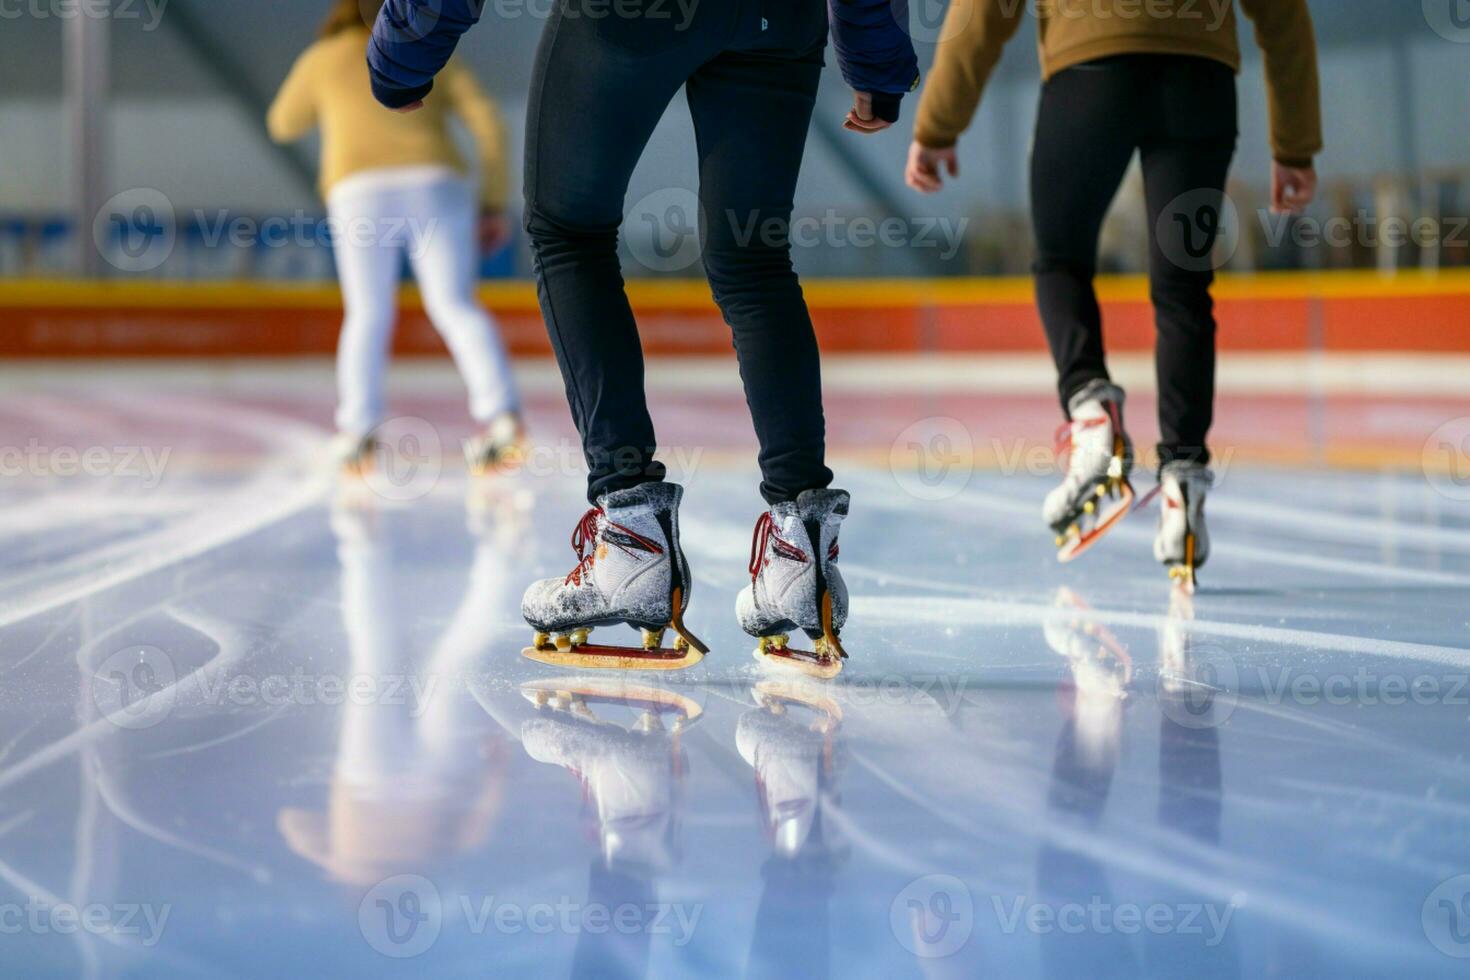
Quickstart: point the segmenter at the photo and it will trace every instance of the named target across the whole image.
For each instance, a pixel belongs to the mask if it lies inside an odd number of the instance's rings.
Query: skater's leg
[[[640,18],[566,16],[557,5],[542,37],[533,74],[526,133],[525,222],[531,243],[541,305],[590,472],[588,499],[664,477],[663,466],[652,459],[656,439],[645,401],[643,357],[636,325],[623,286],[616,246],[628,180],[644,146],[672,97],[702,59],[697,48],[722,4],[700,5],[690,25],[678,33],[665,32],[663,23]]]
[[[1157,328],[1156,364],[1161,441],[1159,445],[1160,466],[1176,460],[1203,464],[1209,461],[1206,439],[1212,420],[1216,360],[1215,341],[1216,327],[1210,290],[1213,280],[1212,252],[1218,232],[1220,203],[1236,141],[1236,94],[1233,74],[1224,66],[1202,58],[1169,59],[1160,67],[1158,91],[1162,100],[1155,130],[1144,140],[1141,153],[1150,226],[1150,281]]]
[[[475,202],[472,188],[462,180],[444,179],[422,187],[414,196],[420,201],[413,214],[422,229],[411,244],[409,255],[423,298],[425,311],[444,340],[469,391],[471,416],[483,424],[502,412],[517,411],[519,404],[509,361],[494,321],[475,297],[475,261],[479,251],[475,238]]]
[[[1101,225],[1137,145],[1136,121],[1139,71],[1131,58],[1115,58],[1072,67],[1052,77],[1042,91],[1031,163],[1031,207],[1036,241],[1035,280],[1038,306],[1057,371],[1059,391],[1064,413],[1072,396],[1092,380],[1107,379],[1100,310],[1093,284]]]
[[[761,491],[767,502],[794,501],[802,491],[827,487],[833,478],[824,461],[824,427],[818,350],[812,324],[791,259],[788,233],[795,189],[821,70],[822,33],[802,39],[805,49],[791,55],[766,52],[726,52],[700,68],[686,86],[699,149],[703,258],[713,294],[732,330],[747,399],[760,445]]]
[[[338,431],[358,437],[364,436],[384,420],[386,371],[393,328],[397,313],[397,299],[403,255],[400,242],[388,235],[340,234],[334,252],[343,299],[345,314],[337,352],[338,407],[335,420]],[[331,218],[339,228],[378,227],[385,207],[391,210],[390,193],[365,190],[349,195],[334,195],[329,204]]]

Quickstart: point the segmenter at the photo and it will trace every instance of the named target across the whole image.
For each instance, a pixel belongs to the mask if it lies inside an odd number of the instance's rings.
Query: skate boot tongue
[[[1168,479],[1195,489],[1208,491],[1213,488],[1215,476],[1212,470],[1205,464],[1188,460],[1173,460],[1163,465],[1160,471],[1161,481]]]
[[[598,504],[606,513],[644,512],[664,512],[678,508],[684,489],[678,484],[670,482],[650,482],[630,488],[608,492],[598,497]]]
[[[818,489],[803,491],[794,502],[775,504],[772,509],[777,517],[794,516],[803,521],[827,522],[830,518],[840,521],[847,516],[850,504],[850,495],[847,491],[831,489]]]
[[[1068,411],[1073,420],[1107,417],[1105,403],[1111,402],[1121,410],[1126,400],[1126,394],[1122,388],[1108,381],[1099,379],[1089,383],[1072,395],[1068,402]]]

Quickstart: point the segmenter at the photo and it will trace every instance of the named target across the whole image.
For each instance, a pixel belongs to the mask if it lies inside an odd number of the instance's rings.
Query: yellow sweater
[[[1192,55],[1217,60],[1238,71],[1241,59],[1233,0],[951,0],[936,57],[918,109],[915,138],[922,145],[938,148],[953,145],[970,123],[985,84],[1007,41],[1014,35],[1023,16],[1037,15],[1043,80],[1073,65],[1113,55],[1144,53]],[[1319,87],[1315,40],[1307,0],[1240,0],[1241,9],[1254,22],[1256,40],[1263,50],[1269,102],[1273,153],[1281,162],[1305,167],[1322,148]]]
[[[481,200],[487,208],[502,209],[506,203],[507,173],[504,125],[498,108],[469,71],[452,61],[440,75],[422,110],[407,114],[394,113],[378,104],[371,95],[366,57],[368,31],[351,29],[316,42],[298,58],[269,111],[267,122],[270,137],[279,142],[295,141],[319,124],[322,135],[320,186],[324,195],[341,179],[365,170],[438,164],[467,172],[465,162],[453,140],[448,118],[451,112],[463,121],[478,147],[482,183]]]

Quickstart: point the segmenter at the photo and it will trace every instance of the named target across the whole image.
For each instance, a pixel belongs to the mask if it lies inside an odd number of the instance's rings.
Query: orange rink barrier
[[[0,283],[0,356],[14,358],[121,357],[271,357],[327,354],[334,350],[341,317],[340,298],[334,284],[278,285],[126,281],[97,283],[16,280]],[[1229,351],[1470,352],[1470,270],[1384,275],[1372,272],[1288,273],[1222,276],[1215,288],[1221,348]],[[1028,279],[812,280],[805,287],[822,346],[832,352],[1032,352],[1046,349]],[[628,287],[647,353],[660,355],[728,353],[730,335],[702,280],[632,281]],[[1100,279],[1109,350],[1120,352],[1151,350],[1154,330],[1146,280],[1139,276]],[[550,353],[532,283],[488,282],[479,291],[484,304],[496,314],[512,352],[542,357]],[[444,347],[424,315],[416,291],[406,287],[394,351],[401,354],[443,354]]]

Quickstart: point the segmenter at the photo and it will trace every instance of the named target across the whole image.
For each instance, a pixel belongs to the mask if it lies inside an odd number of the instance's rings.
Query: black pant
[[[655,435],[645,400],[642,349],[621,276],[616,244],[630,175],[667,104],[684,85],[695,131],[699,164],[699,229],[707,278],[732,334],[759,444],[763,495],[772,504],[832,482],[825,463],[818,351],[809,314],[790,260],[788,233],[795,188],[821,71],[828,24],[824,0],[711,0],[685,6],[662,0],[627,0],[611,5],[561,0],[542,36],[531,88],[526,149],[526,226],[533,250],[540,302],[590,469],[588,498],[664,477],[664,467],[654,459]]]
[[[1189,56],[1131,55],[1100,60],[1066,69],[1049,79],[1042,92],[1032,160],[1031,194],[1037,249],[1035,268],[1038,303],[1057,370],[1062,403],[1092,379],[1107,379],[1100,309],[1093,287],[1100,227],[1136,148],[1141,154],[1150,233],[1150,284],[1157,329],[1156,361],[1161,463],[1176,459],[1209,461],[1206,439],[1212,420],[1215,371],[1215,323],[1210,290],[1222,195],[1237,136],[1237,107],[1234,75],[1227,65]]]

